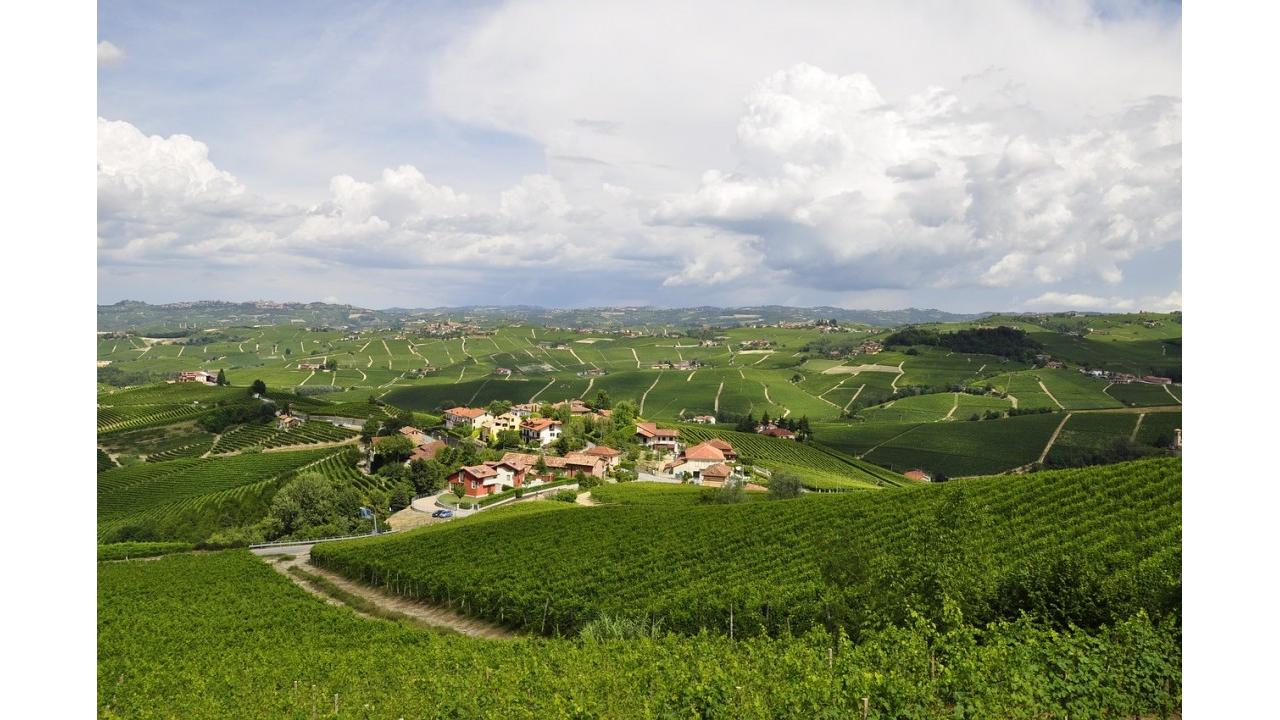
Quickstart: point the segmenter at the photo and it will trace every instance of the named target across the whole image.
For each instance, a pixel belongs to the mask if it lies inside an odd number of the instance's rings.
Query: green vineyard
[[[1079,582],[1091,595],[1069,622],[1102,622],[1141,610],[1163,615],[1180,591],[1181,468],[1178,460],[1160,459],[1104,467],[968,480],[906,490],[802,497],[798,500],[727,505],[623,504],[528,514],[488,523],[457,522],[373,540],[319,545],[312,550],[312,561],[352,578],[531,632],[569,635],[602,615],[638,616],[682,633],[728,632],[731,623],[744,635],[792,633],[828,622],[836,590],[854,593],[853,607],[900,609],[903,588],[873,581],[875,567],[887,572],[927,573],[933,558],[964,566],[963,581],[952,590],[980,620],[1014,616],[1023,611],[1052,615],[1059,610],[1038,605],[1039,571],[1066,563],[1089,578]],[[823,563],[842,562],[864,568],[853,576],[831,575]],[[465,554],[436,552],[440,547],[468,547]]]
[[[686,443],[696,443],[715,438],[721,438],[733,445],[741,460],[758,463],[772,470],[791,472],[801,476],[805,486],[816,489],[863,489],[898,484],[903,478],[883,469],[831,451],[826,451],[795,441],[780,439],[749,433],[713,428],[707,426],[683,424],[679,426],[682,438]]]
[[[279,478],[338,453],[331,449],[293,452],[267,453],[201,460],[186,459],[140,464],[106,471],[98,474],[98,537],[100,542],[132,539],[201,541],[215,528],[256,519]]]
[[[176,555],[147,562],[105,563],[98,566],[97,700],[99,717],[240,718],[246,720],[325,717],[358,718],[483,717],[519,720],[575,718],[726,718],[760,720],[861,717],[865,697],[869,720],[906,717],[928,720],[956,717],[962,703],[967,717],[1056,718],[1069,705],[1073,717],[1158,717],[1176,708],[1181,693],[1180,640],[1176,630],[1136,616],[1097,633],[1050,630],[1022,620],[977,630],[946,631],[923,624],[868,633],[855,644],[843,636],[817,631],[787,639],[675,636],[554,640],[532,638],[494,641],[425,631],[399,623],[361,617],[311,595],[245,551]],[[577,515],[571,510],[542,517]]]

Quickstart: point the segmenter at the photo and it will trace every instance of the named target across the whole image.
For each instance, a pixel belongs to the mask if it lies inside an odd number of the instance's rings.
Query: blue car
[[[432,515],[433,518],[440,518],[445,519],[452,518],[454,514],[453,511],[446,509],[440,509],[433,512]]]

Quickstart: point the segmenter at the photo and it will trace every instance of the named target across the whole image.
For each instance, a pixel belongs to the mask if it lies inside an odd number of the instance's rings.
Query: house
[[[287,413],[285,414],[281,414],[277,419],[277,427],[281,430],[288,430],[299,427],[303,424],[303,419],[299,417]]]
[[[664,449],[673,452],[679,452],[679,430],[658,428],[655,423],[637,423],[635,434],[638,442],[647,448]]]
[[[569,453],[564,456],[536,455],[528,453],[507,452],[499,462],[525,468],[526,473],[536,467],[540,457],[547,468],[547,477],[555,475],[574,474],[580,471],[598,477],[603,477],[607,462],[602,458],[581,453]]]
[[[928,482],[932,480],[931,476],[920,469],[914,469],[903,473],[904,477],[910,480]]]
[[[324,365],[321,363],[304,362],[300,362],[298,365],[298,369],[303,370],[317,370],[324,369]]]
[[[1063,369],[1066,367],[1064,362],[1059,360],[1055,360],[1051,359],[1044,363],[1044,367],[1050,369]]]
[[[582,454],[592,457],[601,458],[605,463],[607,467],[616,468],[621,464],[622,452],[616,449],[609,447],[600,445],[596,445],[585,450]]]
[[[536,418],[527,420],[521,423],[520,428],[521,439],[525,442],[536,442],[541,446],[546,446],[560,438],[563,424],[556,420],[548,418]]]
[[[715,424],[716,420],[715,416],[711,415],[699,415],[692,418],[691,422],[699,424]]]
[[[399,434],[407,438],[413,442],[415,446],[420,445],[426,442],[427,438],[426,434],[421,430],[412,426],[404,426],[399,429]]]
[[[499,376],[510,377],[512,374],[512,370],[508,368],[503,367],[499,367],[495,369],[494,374]]]
[[[721,451],[727,461],[737,461],[738,455],[730,443],[720,438],[714,438],[704,443]]]
[[[702,469],[699,479],[704,483],[716,484],[722,486],[732,474],[732,469],[728,466],[722,463],[718,463]]]
[[[883,351],[883,345],[879,341],[871,340],[867,340],[860,344],[860,350],[861,354],[874,355]]]
[[[1172,379],[1167,377],[1148,375],[1142,378],[1141,381],[1145,383],[1167,385],[1172,383]]]
[[[553,404],[552,407],[559,409],[567,406],[571,415],[576,416],[585,416],[593,413],[593,409],[580,399],[572,399]]]
[[[723,451],[708,442],[704,442],[686,448],[677,459],[671,461],[664,466],[665,471],[675,475],[685,474],[694,479],[695,484],[700,481],[702,471],[716,465],[722,465],[728,461]]]
[[[533,403],[524,403],[511,406],[511,412],[522,418],[537,414],[540,410],[540,405]]]
[[[433,440],[415,448],[407,462],[411,462],[415,460],[430,460],[434,459],[439,451],[448,446],[443,441]]]
[[[798,436],[794,432],[772,424],[757,426],[755,433],[771,437],[792,440],[796,440]]]
[[[500,472],[496,466],[501,463],[490,464],[486,463],[472,466],[465,466],[449,476],[447,480],[454,493],[459,496],[480,497],[497,493],[509,487],[519,487],[523,477],[517,479],[510,466],[505,467],[506,472]]]
[[[509,411],[500,415],[493,419],[490,425],[491,430],[495,434],[505,431],[513,431],[518,432],[523,418],[518,414],[512,411]]]
[[[218,378],[215,374],[203,371],[184,371],[179,373],[176,380],[180,383],[185,383],[198,382],[210,385],[216,384]]]
[[[483,408],[454,407],[444,412],[444,420],[447,428],[461,427],[473,428],[479,425],[483,425],[485,420],[490,418],[487,411]]]

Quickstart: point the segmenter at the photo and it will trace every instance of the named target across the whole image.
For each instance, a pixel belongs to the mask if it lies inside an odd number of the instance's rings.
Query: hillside
[[[347,718],[480,717],[525,719],[570,718],[727,718],[755,720],[859,717],[865,697],[872,717],[954,718],[960,706],[975,717],[1051,717],[1068,703],[1077,717],[1155,716],[1177,707],[1180,695],[1180,644],[1176,632],[1138,617],[1099,633],[1051,631],[1024,621],[971,631],[948,631],[923,625],[869,633],[857,643],[818,631],[791,639],[660,636],[599,632],[582,639],[485,640],[425,631],[397,622],[365,618],[314,597],[247,552],[233,551],[98,565],[97,703],[100,717],[242,718],[246,720],[332,716]]]
[[[500,523],[462,521],[372,540],[315,546],[312,562],[357,579],[533,632],[570,635],[600,616],[626,615],[684,633],[729,632],[730,622],[743,634],[797,632],[841,615],[855,628],[905,616],[907,605],[941,608],[940,588],[963,607],[969,620],[979,622],[1029,612],[1053,621],[1095,626],[1142,609],[1155,616],[1174,611],[1180,600],[1180,461],[1162,459],[1104,467],[962,481],[936,486],[724,506],[616,505],[523,514]],[[466,548],[466,552],[439,552],[439,548]]]

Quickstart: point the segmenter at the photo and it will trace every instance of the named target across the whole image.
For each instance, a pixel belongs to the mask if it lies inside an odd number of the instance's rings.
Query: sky
[[[1181,8],[1176,2],[1028,0],[861,2],[442,2],[102,2],[98,4],[98,301],[167,302],[196,299],[323,301],[378,307],[526,304],[561,307],[616,305],[829,305],[859,309],[933,307],[956,312],[1020,310],[1165,310],[1181,308]]]

